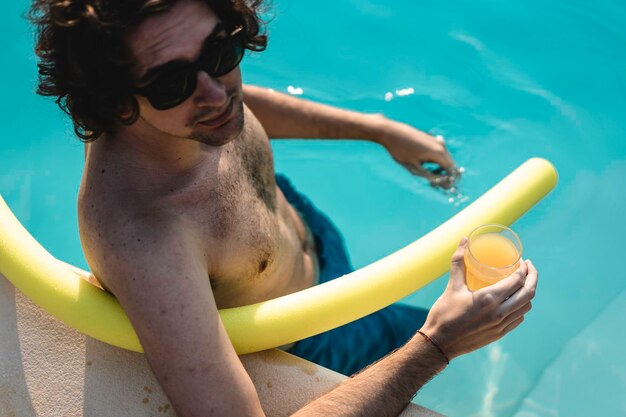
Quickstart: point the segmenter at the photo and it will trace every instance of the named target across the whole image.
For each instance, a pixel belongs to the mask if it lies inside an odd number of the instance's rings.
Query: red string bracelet
[[[450,363],[449,359],[442,349],[426,334],[420,330],[416,331],[420,334],[430,342],[441,354],[445,359],[448,365]]]

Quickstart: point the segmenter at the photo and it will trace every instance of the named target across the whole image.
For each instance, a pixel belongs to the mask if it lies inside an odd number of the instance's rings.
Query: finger
[[[521,288],[502,303],[502,308],[513,310],[531,301],[535,296],[538,277],[537,271],[530,261],[522,261],[526,263],[528,269],[528,273],[523,287]]]
[[[511,297],[515,293],[524,286],[528,270],[527,264],[522,260],[519,267],[515,272],[492,285],[475,291],[475,296],[480,299],[483,298],[500,303]]]
[[[427,156],[425,156],[421,163],[433,163],[439,165],[441,171],[445,171],[450,172],[455,168],[455,164],[446,152],[429,153]]]
[[[511,323],[516,320],[528,313],[532,308],[532,302],[528,302],[513,311],[502,308],[502,306],[498,307],[492,314],[497,323],[496,327],[503,329]]]
[[[443,168],[449,170],[455,166],[450,155],[446,147],[445,138],[441,135],[427,135],[429,139],[433,140],[438,144],[435,146],[430,148],[427,157],[431,162],[435,162]]]
[[[530,260],[522,261],[526,264],[528,272],[523,287],[518,291],[512,295],[502,303],[509,306],[513,309],[528,302],[534,298],[536,292],[536,288],[538,280],[538,272]]]
[[[526,260],[525,262],[528,268],[528,274],[525,285],[529,290],[532,294],[533,298],[535,294],[538,281],[538,272],[531,260]]]
[[[439,164],[444,168],[450,173],[454,172],[456,169],[456,165],[450,154],[446,150],[442,156],[443,161]]]
[[[429,159],[441,166],[444,169],[449,172],[453,172],[452,171],[457,168],[451,156],[442,142],[441,145],[441,150],[433,152],[428,155]]]
[[[434,176],[431,172],[427,170],[420,165],[417,165],[409,163],[400,162],[400,164],[412,174],[418,176],[423,177],[429,180],[433,178]]]
[[[507,334],[519,326],[524,320],[524,316],[523,316],[511,323],[503,329],[502,334],[503,335]]]
[[[466,274],[464,258],[468,240],[467,237],[463,237],[460,242],[458,246],[451,259],[450,280],[450,284],[456,288],[467,288],[465,276]]]

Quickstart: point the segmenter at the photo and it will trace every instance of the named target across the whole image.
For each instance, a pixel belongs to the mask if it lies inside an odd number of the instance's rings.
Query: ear
[[[119,118],[124,124],[129,125],[134,123],[138,117],[140,109],[137,101],[135,97],[131,97],[128,102],[119,106],[117,112]]]

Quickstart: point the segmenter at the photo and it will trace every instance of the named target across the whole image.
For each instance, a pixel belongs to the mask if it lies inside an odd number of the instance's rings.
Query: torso
[[[101,225],[106,228],[107,218],[106,207],[117,207],[132,204],[131,210],[138,210],[137,205],[154,205],[180,218],[185,226],[179,233],[193,233],[200,236],[201,251],[206,256],[208,276],[218,308],[226,308],[263,301],[310,287],[317,282],[319,270],[313,237],[307,227],[276,185],[271,148],[265,131],[251,112],[246,111],[244,132],[240,137],[225,145],[193,173],[184,186],[175,189],[166,187],[164,191],[148,198],[128,199],[129,191],[119,192],[119,184],[114,179],[93,175],[102,171],[102,163],[93,161],[99,155],[88,155],[79,201],[79,217],[83,243],[91,241],[97,231],[84,225]],[[84,247],[87,260],[92,256],[102,257],[97,248]],[[103,213],[96,214],[87,208],[93,205],[103,207]],[[107,278],[96,276],[106,287]],[[97,184],[92,178],[98,178]],[[106,202],[101,199],[106,195]]]

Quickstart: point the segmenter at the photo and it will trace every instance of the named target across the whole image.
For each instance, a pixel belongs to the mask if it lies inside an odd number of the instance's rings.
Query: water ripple
[[[512,88],[530,95],[540,98],[545,101],[565,117],[577,123],[577,113],[573,106],[567,103],[562,99],[547,89],[543,87],[516,68],[513,64],[503,57],[490,50],[485,44],[475,37],[463,32],[452,32],[448,35],[454,39],[470,46],[479,54],[485,63],[488,70],[504,84]]]

